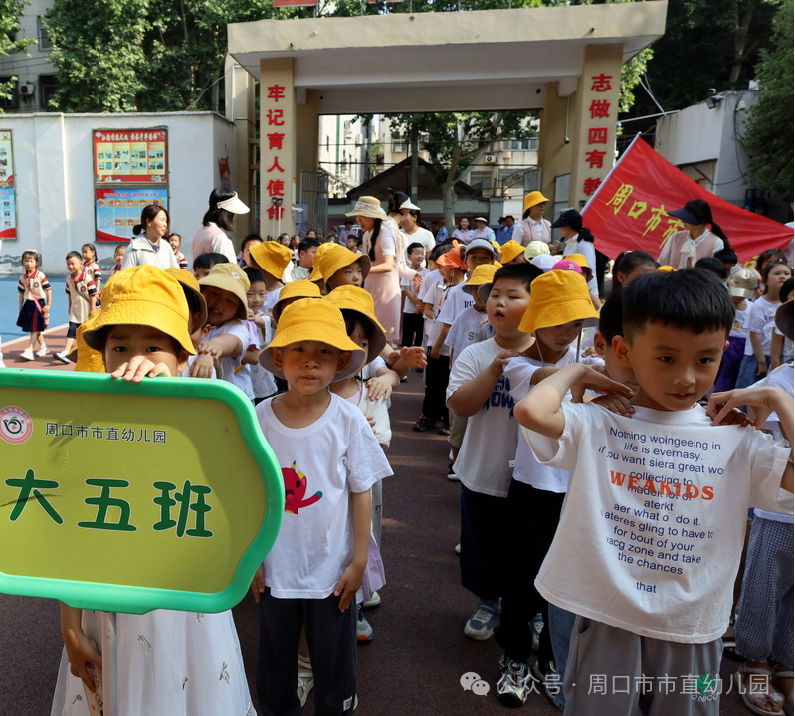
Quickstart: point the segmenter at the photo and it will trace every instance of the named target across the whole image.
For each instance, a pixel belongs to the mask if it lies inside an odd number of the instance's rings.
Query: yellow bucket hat
[[[96,311],[87,321],[78,327],[76,335],[76,348],[67,356],[76,363],[74,370],[80,372],[90,372],[105,373],[104,356],[98,351],[88,346],[83,335],[86,330],[91,330],[92,319],[100,313]]]
[[[248,315],[247,293],[250,287],[250,281],[242,268],[235,264],[221,263],[212,267],[208,275],[199,280],[200,287],[211,286],[231,292],[239,299],[240,303],[237,309],[235,317],[240,320],[245,320]]]
[[[344,319],[341,312],[328,301],[307,298],[298,300],[284,309],[273,339],[269,345],[260,352],[259,362],[266,370],[283,379],[284,373],[275,366],[270,353],[270,348],[281,348],[302,341],[319,341],[343,351],[352,352],[352,358],[344,370],[335,376],[333,383],[359,373],[366,357],[365,351],[355,344],[347,335]]]
[[[189,334],[189,314],[187,300],[181,284],[173,277],[160,268],[144,265],[121,271],[109,278],[101,292],[102,308],[92,316],[91,324],[83,333],[86,344],[95,350],[102,351],[103,344],[99,330],[107,326],[122,325],[144,325],[156,328],[177,341],[190,355],[196,352]]]
[[[548,244],[542,241],[535,240],[528,243],[524,250],[525,252],[525,258],[529,261],[539,255],[549,255],[550,253]]]
[[[274,305],[272,309],[272,315],[277,322],[285,307],[285,302],[290,299],[307,298],[322,298],[319,287],[311,281],[307,280],[296,280],[286,284],[279,294],[279,299]]]
[[[484,264],[476,267],[462,288],[462,291],[472,295],[479,287],[493,282],[494,276],[499,267],[495,264]]]
[[[584,326],[597,325],[599,316],[593,305],[587,285],[582,274],[572,271],[552,270],[533,279],[529,305],[519,325],[519,330],[526,333],[532,333],[538,329],[561,325],[577,320],[582,320]]]
[[[200,326],[203,327],[207,322],[208,316],[206,300],[201,293],[199,282],[194,275],[185,269],[173,268],[169,268],[164,270],[179,281],[183,288],[186,294],[186,299],[190,294],[195,298],[197,306],[201,315],[199,324],[196,326],[190,326],[191,332]],[[190,309],[190,299],[189,301],[189,311]]]
[[[584,255],[577,253],[571,253],[564,258],[567,260],[572,261],[582,268],[592,269],[588,263],[587,259]]]
[[[289,248],[276,241],[266,241],[258,244],[251,245],[249,252],[252,260],[260,270],[269,273],[277,279],[281,280],[285,270],[292,260],[292,253]]]
[[[313,257],[313,270],[308,281],[316,281],[321,279],[325,282],[339,270],[351,265],[356,262],[360,262],[363,281],[369,273],[371,264],[369,257],[363,254],[356,254],[348,249],[336,243],[326,242],[319,247]]]
[[[534,206],[541,203],[548,203],[549,201],[540,191],[533,191],[525,195],[523,202],[523,213]]]
[[[357,200],[353,210],[345,214],[345,216],[363,216],[376,219],[387,219],[387,214],[381,206],[380,202],[376,197],[368,196],[362,196]]]
[[[378,320],[375,314],[373,299],[369,292],[359,287],[350,285],[342,285],[333,290],[324,298],[341,311],[355,311],[362,315],[370,322],[372,329],[369,336],[369,348],[365,364],[372,362],[383,350],[386,345],[386,335],[385,330]]]
[[[660,266],[656,269],[657,271],[668,272],[675,272],[677,268],[667,265],[664,266]]]
[[[516,241],[510,240],[500,247],[500,263],[504,264],[508,263],[524,252],[524,247]]]

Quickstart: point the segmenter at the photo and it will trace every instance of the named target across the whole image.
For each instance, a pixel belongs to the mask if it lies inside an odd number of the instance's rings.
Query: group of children
[[[259,701],[264,714],[297,714],[313,688],[317,714],[350,714],[356,706],[356,643],[373,637],[360,605],[377,603],[385,578],[380,554],[383,479],[392,473],[384,453],[390,442],[389,396],[411,367],[425,368],[425,395],[416,433],[438,428],[452,443],[448,478],[461,482],[461,582],[478,600],[463,632],[476,641],[495,636],[503,650],[495,693],[509,705],[522,706],[534,681],[544,681],[549,697],[568,714],[632,713],[638,702],[646,713],[717,714],[718,698],[695,698],[681,683],[693,674],[711,683],[718,673],[723,633],[733,612],[732,585],[742,549],[749,505],[776,515],[791,513],[793,405],[780,377],[761,387],[710,393],[745,300],[761,306],[758,322],[744,322],[751,335],[781,319],[780,355],[750,344],[758,378],[766,373],[768,356],[791,370],[792,281],[777,261],[762,268],[762,294],[741,269],[721,279],[708,267],[664,272],[630,254],[615,263],[613,292],[603,305],[587,287],[594,270],[583,255],[551,256],[544,241],[495,243],[476,237],[467,244],[407,245],[405,262],[421,278],[403,280],[404,349],[390,347],[370,296],[362,287],[372,264],[369,257],[333,243],[299,245],[296,267],[290,249],[278,242],[249,242],[242,253],[245,268],[220,255],[203,254],[194,259],[193,272],[144,266],[113,273],[100,292],[90,253],[67,257],[76,308],[69,335],[78,345],[78,369],[102,370],[130,382],[159,375],[227,379],[246,393],[283,471],[287,496],[282,531],[251,585],[260,607]],[[211,622],[175,612],[156,612],[121,623],[131,635],[119,665],[119,684],[132,675],[146,681],[145,698],[175,714],[252,713],[231,614]],[[85,714],[70,696],[92,682],[86,665],[102,661],[91,641],[92,617],[63,606],[61,615],[66,649],[53,714]],[[775,648],[749,653],[737,681],[744,688],[754,668],[779,681],[783,705],[791,702],[792,634],[781,636],[780,614],[793,592],[785,577],[772,605]],[[30,353],[47,354],[41,338],[52,293],[33,252],[25,252],[19,315],[29,317]],[[153,662],[164,650],[141,653],[134,635],[174,629],[193,658]],[[738,407],[746,405],[757,428],[775,411],[782,441],[752,429]],[[210,685],[204,672],[221,652],[232,678]],[[138,689],[121,694],[131,712],[140,712]],[[760,606],[749,576],[746,611]],[[778,692],[769,686],[761,698],[775,706]],[[627,677],[631,689],[617,690],[614,679]],[[771,557],[763,552],[752,558],[756,569]],[[175,305],[180,320],[167,315],[162,306]],[[600,693],[595,676],[606,676],[608,687]],[[284,274],[291,267],[303,277],[292,281]],[[169,678],[142,677],[162,670]]]

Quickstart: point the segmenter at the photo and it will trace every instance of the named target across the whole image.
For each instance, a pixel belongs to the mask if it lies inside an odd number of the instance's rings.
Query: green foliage
[[[18,28],[18,19],[23,13],[24,6],[27,4],[27,0],[0,0],[0,55],[7,55],[25,51],[32,41],[26,39],[20,40],[13,38]],[[0,84],[0,97],[9,98],[16,84],[16,78],[12,78],[8,81]]]
[[[654,46],[654,58],[648,65],[648,78],[655,96],[666,111],[687,107],[705,98],[708,90],[742,89],[753,76],[753,69],[761,48],[768,45],[770,37],[770,22],[779,0],[669,0],[665,35]],[[642,106],[637,107],[637,114],[646,114],[660,111],[648,98],[644,98]]]
[[[774,17],[770,49],[762,52],[760,61],[756,67],[756,75],[761,87],[760,101],[750,109],[742,144],[748,156],[748,172],[753,182],[763,189],[777,193],[782,199],[791,200],[793,189],[793,111],[795,78],[793,68],[795,61],[793,27],[793,0],[784,0]]]
[[[268,18],[277,15],[270,0],[221,0],[211,3],[201,0],[56,0],[47,18],[47,25],[54,48],[50,58],[58,70],[58,86],[52,106],[62,111],[166,111],[192,109],[210,109],[213,105],[213,90],[222,76],[227,46],[227,24]],[[282,17],[298,14],[282,12]]]

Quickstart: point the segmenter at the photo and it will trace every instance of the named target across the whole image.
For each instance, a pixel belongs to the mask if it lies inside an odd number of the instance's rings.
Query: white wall
[[[0,119],[0,129],[12,131],[17,210],[17,241],[4,241],[2,254],[12,262],[0,265],[2,270],[16,270],[23,249],[36,249],[42,254],[45,273],[65,274],[65,256],[68,251],[79,250],[83,243],[96,242],[96,229],[94,208],[94,173],[92,131],[99,129],[143,129],[164,127],[168,129],[168,146],[169,208],[172,230],[183,235],[183,253],[190,255],[190,239],[200,225],[210,193],[220,180],[217,160],[228,146],[233,185],[236,174],[234,125],[219,115],[207,111],[152,114],[65,114],[49,113],[18,115],[3,115]],[[97,243],[101,266],[111,266],[115,243]]]

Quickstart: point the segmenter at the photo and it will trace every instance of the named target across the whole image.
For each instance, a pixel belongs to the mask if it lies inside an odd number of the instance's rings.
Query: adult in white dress
[[[191,262],[198,256],[205,253],[218,253],[227,257],[229,263],[237,263],[237,253],[232,242],[225,232],[234,230],[234,219],[237,214],[245,214],[249,212],[249,208],[240,200],[236,192],[214,189],[209,198],[209,207],[203,218],[202,225],[193,236],[191,247]]]

